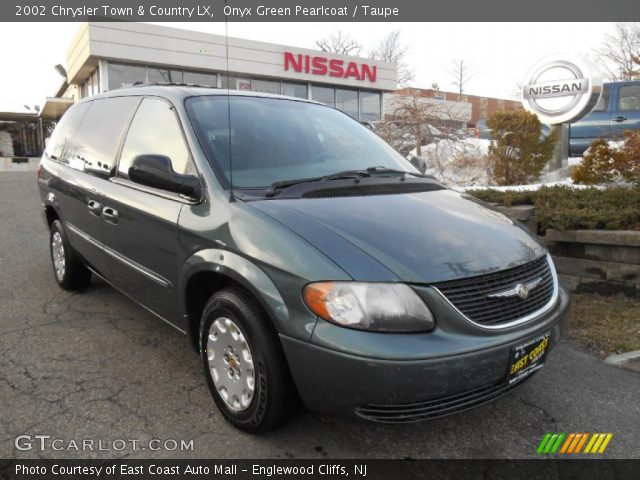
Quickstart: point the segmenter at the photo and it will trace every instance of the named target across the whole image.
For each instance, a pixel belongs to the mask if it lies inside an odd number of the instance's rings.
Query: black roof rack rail
[[[135,87],[160,86],[176,86],[189,87],[212,88],[219,88],[216,86],[195,84],[191,83],[177,82],[147,82],[135,81],[132,86]],[[123,88],[130,88],[128,87],[120,87]]]

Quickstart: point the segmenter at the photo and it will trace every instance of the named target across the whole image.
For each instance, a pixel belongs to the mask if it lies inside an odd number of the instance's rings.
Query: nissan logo
[[[591,111],[598,102],[602,88],[602,81],[595,69],[588,61],[581,59],[570,59],[566,56],[557,55],[542,60],[535,64],[526,76],[522,92],[522,101],[524,108],[538,116],[541,122],[551,124],[569,123],[578,120]]]

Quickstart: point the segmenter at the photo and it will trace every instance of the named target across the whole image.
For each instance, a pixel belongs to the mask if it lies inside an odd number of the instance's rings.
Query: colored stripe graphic
[[[543,438],[537,449],[537,453],[540,454],[544,453],[544,450],[547,443],[551,436],[551,434],[547,433]]]
[[[582,434],[576,434],[573,441],[568,450],[567,453],[571,454],[574,453],[575,450],[578,443],[581,439],[582,438]]]
[[[577,445],[575,450],[574,453],[580,453],[581,450],[589,435],[588,433],[584,433],[583,435],[582,433],[582,437]]]
[[[609,443],[613,436],[613,434],[612,433],[608,433],[607,432],[606,437],[601,446],[599,451],[597,452],[600,454],[604,452]]]
[[[554,432],[545,434],[540,443],[537,449],[537,454],[553,454],[557,453],[564,454],[578,454],[582,452],[584,447],[584,453],[591,454],[600,454],[604,452],[613,436],[613,433],[571,433],[567,434]]]
[[[576,434],[575,433],[571,433],[567,438],[560,452],[558,453],[566,453],[569,446],[573,441],[575,437]]]
[[[596,440],[598,435],[597,434],[593,434],[590,439],[585,450],[585,453],[590,453],[593,446]]]
[[[563,439],[565,438],[565,434],[564,433],[560,433],[555,443],[552,448],[551,448],[549,453],[553,454],[556,453],[559,448],[561,444]]]
[[[595,454],[597,453],[599,454],[604,452],[613,435],[612,433],[600,433],[595,435],[594,433],[586,448],[585,453]]]

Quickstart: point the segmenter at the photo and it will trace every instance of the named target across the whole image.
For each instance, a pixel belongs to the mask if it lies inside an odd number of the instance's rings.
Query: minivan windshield
[[[275,182],[325,176],[348,170],[363,170],[374,167],[418,173],[412,165],[374,133],[344,113],[324,105],[285,99],[245,96],[231,96],[214,95],[189,98],[185,104],[197,135],[210,161],[217,172],[236,188],[267,188]]]

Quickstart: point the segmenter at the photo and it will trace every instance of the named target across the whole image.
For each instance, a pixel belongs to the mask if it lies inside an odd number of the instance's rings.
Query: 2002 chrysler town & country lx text
[[[509,219],[423,175],[372,132],[336,109],[300,99],[186,86],[139,86],[94,96],[75,104],[58,124],[39,166],[38,182],[50,237],[50,250],[56,280],[66,290],[87,286],[92,272],[186,334],[201,355],[208,384],[218,408],[231,423],[246,431],[263,431],[279,424],[299,397],[309,409],[385,422],[410,422],[442,416],[485,403],[515,388],[542,366],[550,349],[559,339],[568,304],[567,294],[559,287],[551,258],[543,247]]]

